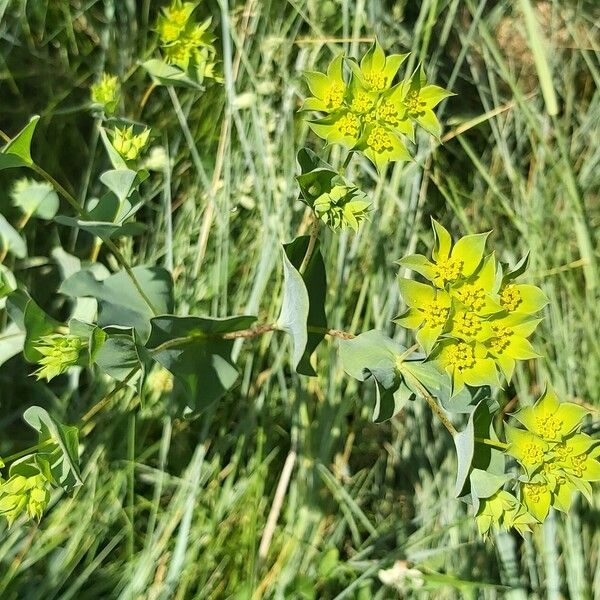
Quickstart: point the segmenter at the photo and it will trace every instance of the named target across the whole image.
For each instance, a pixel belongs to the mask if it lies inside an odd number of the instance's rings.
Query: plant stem
[[[174,338],[165,342],[154,348],[149,350],[150,354],[154,355],[166,350],[191,344],[195,341],[201,339],[224,339],[231,340],[244,338],[247,339],[257,337],[272,332],[280,330],[276,324],[264,324],[247,329],[221,334],[202,334],[198,335]],[[311,333],[318,333],[342,339],[352,339],[355,337],[352,333],[341,330],[323,328],[314,326],[308,326],[307,331]]]
[[[17,453],[11,455],[3,459],[3,463],[8,463],[23,457],[45,447],[57,443],[50,438],[46,440],[35,445],[25,449]]]
[[[350,150],[347,155],[340,169],[340,171],[341,175],[346,170],[350,163],[353,156],[354,152],[353,150]]]
[[[124,389],[132,378],[136,375],[139,369],[135,366],[127,375],[123,381],[119,382],[111,392],[110,392],[90,409],[82,418],[82,422],[85,423],[91,419],[96,414],[104,408],[120,390]]]
[[[448,418],[443,410],[427,390],[419,381],[415,379],[414,384],[418,389],[421,395],[429,405],[431,409],[445,427],[452,437],[456,436],[458,432],[454,426]]]
[[[483,438],[475,437],[475,442],[495,448],[502,450],[506,450],[509,446],[509,445],[498,440],[492,440],[487,438]]]
[[[107,239],[103,242],[115,257],[117,261],[126,272],[142,298],[155,316],[159,313],[143,290],[140,284],[128,263],[122,254],[111,239]],[[78,214],[84,218],[89,219],[90,215],[78,202],[74,196],[67,191],[64,187],[42,168],[35,164],[30,165],[36,173],[42,177],[56,189]]]
[[[136,412],[131,412],[128,416],[127,451],[128,466],[127,481],[127,513],[129,524],[127,542],[127,549],[130,561],[132,561],[134,550],[134,534],[135,498],[135,448],[136,426]]]
[[[301,264],[298,272],[302,275],[304,274],[309,264],[313,254],[318,237],[319,227],[319,222],[317,218],[313,216],[313,222],[311,226],[309,242],[304,258]]]

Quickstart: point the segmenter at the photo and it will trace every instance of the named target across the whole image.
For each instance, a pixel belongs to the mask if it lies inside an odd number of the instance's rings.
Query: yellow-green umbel
[[[482,499],[475,518],[480,535],[484,537],[488,536],[491,530],[499,531],[514,528],[522,535],[526,532],[531,531],[531,526],[537,522],[524,506],[511,494],[507,491],[503,490],[499,490],[489,498]]]
[[[484,344],[499,366],[508,382],[512,379],[516,361],[533,359],[540,357],[527,338],[532,334],[542,320],[533,319],[528,315],[513,313],[503,316],[490,318],[487,322],[488,331],[489,335]]]
[[[538,436],[531,432],[510,426],[506,426],[505,430],[506,440],[509,445],[507,453],[517,459],[525,469],[528,474],[532,474],[542,466],[546,459],[549,448],[548,443]]]
[[[133,126],[128,127],[116,127],[113,133],[112,145],[122,158],[126,161],[132,161],[138,158],[148,141],[150,133],[150,129],[146,128],[136,135]]]
[[[411,155],[402,139],[394,129],[378,121],[366,125],[357,146],[364,154],[376,167],[381,173],[389,162],[402,161],[407,161],[411,159]]]
[[[539,287],[528,284],[519,284],[509,281],[502,285],[499,291],[499,301],[503,310],[511,313],[531,315],[539,312],[548,304],[548,300],[545,294]]]
[[[451,338],[442,340],[436,347],[431,358],[444,370],[450,375],[452,382],[452,397],[463,389],[465,384],[475,387],[487,385],[498,385],[498,375],[494,361],[480,342],[468,342]]]
[[[502,311],[501,307],[495,298],[496,286],[496,262],[493,254],[483,259],[482,263],[478,268],[475,273],[468,277],[456,281],[450,290],[451,294],[465,310],[469,311],[482,316],[490,315]]]
[[[317,216],[321,220],[333,230],[346,228],[350,228],[356,232],[361,222],[365,220],[368,214],[371,204],[364,193],[351,186],[341,185],[334,185],[332,189],[325,192],[319,196],[314,200],[313,208]]]
[[[442,100],[455,94],[438,86],[428,84],[424,71],[420,66],[409,80],[400,83],[391,98],[394,103],[401,103],[405,110],[405,115],[414,121],[427,132],[437,138],[441,135],[441,125],[433,110]]]
[[[520,478],[520,491],[523,502],[540,523],[545,519],[551,506],[566,513],[569,509],[575,492],[580,491],[589,498],[591,494],[590,481],[600,480],[600,448],[597,441],[580,432],[582,422],[588,412],[585,408],[573,403],[560,401],[552,387],[548,386],[541,398],[534,405],[523,408],[513,415],[526,429],[506,426],[506,438],[509,445],[507,452],[518,460],[524,468],[526,475]]]
[[[164,44],[175,42],[184,32],[193,12],[196,8],[196,4],[191,2],[181,2],[181,0],[175,0],[171,5],[162,9],[162,13],[158,18],[156,28],[159,35],[160,41]]]
[[[389,162],[410,160],[411,156],[404,139],[415,141],[415,125],[423,124],[431,129],[428,119],[415,118],[416,113],[407,112],[406,94],[401,93],[403,84],[393,85],[401,65],[408,54],[394,54],[386,56],[379,42],[375,41],[359,63],[353,59],[346,59],[341,55],[335,56],[325,73],[315,72],[306,72],[306,79],[312,95],[304,103],[301,109],[319,112],[321,117],[308,121],[312,130],[329,144],[340,144],[350,150],[362,153],[374,164],[380,173]],[[344,64],[346,60],[351,72],[347,82],[344,76]],[[410,85],[411,80],[407,80],[405,85]]]
[[[435,239],[435,243],[431,261],[424,256],[419,254],[410,255],[400,259],[399,264],[420,273],[437,287],[443,289],[472,276],[481,264],[483,259],[486,241],[490,233],[475,234],[465,236],[453,244],[450,233],[440,224],[432,218],[432,223]]]
[[[525,406],[515,413],[514,417],[529,431],[547,441],[561,441],[565,437],[571,434],[581,423],[589,411],[580,405],[569,402],[561,402],[552,386],[548,385],[541,397],[531,406]]]
[[[380,93],[390,88],[397,73],[402,63],[405,61],[409,54],[394,54],[387,56],[376,38],[374,43],[360,61],[360,66],[353,58],[348,62],[354,74],[368,91]]]

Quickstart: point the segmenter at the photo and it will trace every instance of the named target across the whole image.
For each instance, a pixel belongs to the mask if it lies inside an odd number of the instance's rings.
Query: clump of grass
[[[93,121],[87,109],[88,88],[101,70],[120,73],[132,103],[130,110],[164,135],[160,140],[170,157],[170,206],[165,214],[162,180],[157,178],[144,216],[151,232],[128,251],[141,262],[173,258],[179,312],[212,314],[255,312],[269,322],[276,317],[281,282],[276,247],[308,227],[294,184],[296,148],[307,139],[306,126],[294,116],[304,92],[300,71],[320,67],[340,48],[352,54],[376,33],[391,50],[413,52],[408,70],[425,57],[435,79],[460,95],[443,106],[445,121],[451,123],[440,146],[418,143],[416,163],[398,164],[382,178],[365,162],[354,173],[376,208],[359,234],[324,238],[331,291],[328,304],[332,327],[358,331],[382,327],[397,315],[398,299],[392,261],[429,243],[429,213],[462,234],[494,228],[494,244],[510,261],[531,249],[532,282],[543,287],[551,302],[539,335],[546,358],[540,367],[524,366],[498,400],[513,411],[515,397],[534,399],[547,373],[574,400],[597,406],[600,380],[600,349],[593,323],[598,323],[598,127],[597,8],[594,1],[537,3],[397,2],[342,0],[332,12],[330,3],[207,2],[201,9],[218,20],[226,87],[204,95],[155,89],[141,105],[149,83],[139,71],[125,71],[150,48],[158,2],[55,3],[0,4],[3,129],[13,131],[35,111],[43,115],[38,158],[60,181],[73,181],[79,198],[93,196],[92,176],[102,168]],[[567,521],[556,515],[537,536],[520,541],[505,535],[484,548],[473,523],[452,498],[453,449],[421,406],[410,406],[397,420],[379,427],[368,422],[372,397],[341,374],[334,342],[321,348],[321,377],[305,382],[290,372],[279,338],[267,336],[252,343],[257,351],[238,354],[243,373],[241,387],[191,422],[175,419],[172,395],[154,396],[132,424],[127,395],[117,398],[115,418],[96,417],[87,425],[84,452],[86,484],[74,498],[57,502],[39,527],[11,529],[0,542],[0,592],[3,598],[389,598],[393,591],[382,584],[377,572],[405,559],[422,574],[399,579],[404,597],[476,595],[499,599],[509,586],[513,597],[596,597],[596,512],[582,507]],[[11,430],[26,404],[35,401],[78,416],[107,393],[102,381],[57,383],[54,395],[27,379],[24,365],[17,358],[0,368],[3,431]],[[290,447],[297,452],[289,484],[271,542],[262,556],[258,549]],[[20,274],[45,302],[60,279],[54,264],[22,263]],[[58,239],[53,235],[30,232],[37,256],[45,256]],[[60,240],[65,249],[80,254],[88,243],[82,235]],[[524,49],[517,53],[500,33],[509,21]],[[545,26],[536,32],[521,19],[522,3]],[[558,111],[549,110],[548,92],[556,97]]]

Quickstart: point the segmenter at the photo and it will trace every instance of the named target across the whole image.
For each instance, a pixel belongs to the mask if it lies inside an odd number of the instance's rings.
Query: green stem
[[[108,404],[120,390],[124,389],[132,378],[136,375],[139,369],[135,366],[127,375],[123,381],[119,382],[111,392],[110,392],[90,409],[82,418],[82,422],[85,423],[88,421]]]
[[[3,462],[6,463],[12,462],[27,455],[35,452],[55,443],[56,442],[51,439],[46,440],[19,452],[9,456],[3,459]]]
[[[350,150],[347,155],[340,169],[340,174],[344,175],[343,174],[345,170],[346,170],[350,163],[353,156],[354,152],[353,150]]]
[[[458,432],[437,402],[420,382],[415,378],[413,383],[417,388],[422,396],[429,405],[432,411],[438,418],[453,438]]]
[[[501,442],[497,440],[492,440],[487,438],[483,438],[475,437],[475,442],[495,448],[502,450],[508,449],[509,445],[505,443]]]
[[[128,472],[127,499],[127,511],[129,523],[128,540],[127,546],[130,563],[132,561],[134,550],[134,524],[135,506],[134,502],[135,498],[134,494],[135,488],[135,448],[136,426],[136,416],[135,412],[130,412],[128,419],[127,451],[129,466]]]
[[[142,298],[154,315],[159,315],[157,310],[143,290],[140,284],[128,263],[122,254],[111,239],[107,239],[104,243],[115,257],[117,261],[126,272]],[[89,213],[81,206],[74,196],[67,191],[61,184],[42,168],[35,164],[31,164],[31,168],[55,188],[59,194],[63,197],[80,216],[86,219],[90,219]]]
[[[319,222],[317,218],[313,217],[313,222],[311,228],[309,242],[304,258],[301,264],[298,272],[302,275],[304,274],[312,257],[316,244],[318,238],[319,226]]]

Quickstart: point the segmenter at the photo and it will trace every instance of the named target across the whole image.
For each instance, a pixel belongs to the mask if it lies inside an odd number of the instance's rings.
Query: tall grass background
[[[410,345],[409,335],[389,324],[400,310],[395,259],[431,246],[430,215],[458,235],[493,229],[490,243],[502,260],[514,261],[531,251],[530,280],[543,288],[551,300],[534,340],[545,359],[518,368],[514,382],[497,396],[507,412],[532,401],[549,378],[564,397],[596,407],[600,402],[600,317],[597,231],[600,219],[600,6],[596,0],[479,0],[204,0],[197,13],[213,17],[225,82],[202,94],[159,88],[146,95],[150,81],[136,65],[152,49],[152,26],[162,3],[148,0],[0,0],[0,129],[13,135],[33,113],[42,115],[34,147],[35,159],[83,200],[98,194],[97,175],[108,167],[89,108],[89,87],[103,70],[118,73],[124,82],[124,113],[153,127],[153,145],[166,148],[172,167],[152,178],[141,218],[149,225],[147,235],[124,248],[134,263],[173,265],[178,314],[257,314],[263,323],[276,320],[282,288],[280,244],[307,230],[310,222],[297,198],[295,152],[303,145],[322,148],[296,112],[306,91],[301,71],[324,68],[336,51],[358,57],[376,34],[387,51],[411,51],[407,71],[422,61],[431,80],[457,93],[438,108],[445,127],[442,146],[418,139],[415,162],[394,165],[380,178],[368,163],[354,160],[351,174],[369,194],[377,210],[358,233],[322,234],[329,279],[328,311],[330,326],[358,333],[375,327]],[[39,525],[22,525],[0,531],[0,597],[7,600],[93,599],[348,598],[600,598],[599,491],[591,506],[578,501],[568,518],[554,513],[540,530],[524,539],[504,533],[485,543],[478,537],[472,513],[453,498],[454,450],[448,435],[418,401],[383,426],[370,423],[373,389],[350,382],[341,369],[335,341],[326,341],[318,351],[319,378],[300,378],[290,369],[287,339],[276,333],[236,345],[241,384],[223,400],[186,421],[173,398],[147,386],[144,409],[126,392],[82,430],[85,485],[72,498],[54,495],[51,508]],[[41,404],[72,423],[111,389],[101,377],[73,376],[47,389],[27,377],[32,369],[16,357],[0,368],[0,453],[10,454],[29,442],[20,414],[31,403]],[[27,227],[30,257],[14,266],[39,302],[58,315],[65,301],[54,293],[60,279],[56,247],[86,259],[92,240],[54,227]],[[281,476],[292,471],[272,538],[264,534]],[[16,175],[2,173],[0,207],[10,217],[9,191]],[[394,587],[381,583],[380,570],[410,568]]]

